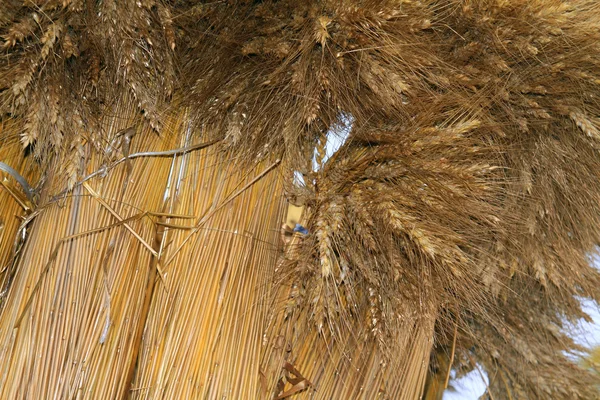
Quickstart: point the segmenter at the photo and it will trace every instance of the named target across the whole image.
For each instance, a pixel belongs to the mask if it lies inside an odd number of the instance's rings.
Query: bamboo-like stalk
[[[110,398],[127,384],[118,376],[123,375],[133,350],[131,328],[139,317],[141,298],[151,254],[122,225],[75,238],[60,245],[54,259],[50,257],[62,238],[114,224],[115,219],[102,205],[78,186],[70,197],[43,206],[34,222],[11,288],[0,327],[3,343],[0,358],[12,367],[2,373],[2,398],[69,398],[73,397]],[[137,213],[140,208],[157,209],[162,199],[161,187],[146,185],[145,168],[151,168],[157,181],[167,178],[169,160],[144,160],[134,166],[126,193],[119,193],[122,188],[123,170],[115,170],[104,180],[91,183],[124,218]],[[132,221],[131,226],[148,241],[154,229],[149,221]],[[139,146],[162,149],[170,147],[169,143],[152,135],[144,135],[146,141]],[[100,337],[108,327],[107,340],[100,344]],[[22,323],[15,329],[16,321],[23,316]],[[31,298],[32,307],[24,309]],[[43,270],[48,263],[50,267],[47,272]]]
[[[267,293],[271,290],[267,279],[274,269],[279,231],[284,209],[280,194],[282,189],[280,176],[273,170],[250,186],[254,176],[260,176],[269,165],[258,165],[251,171],[239,171],[235,166],[227,165],[227,157],[211,151],[190,154],[173,163],[170,186],[179,193],[169,198],[166,211],[199,216],[199,228],[189,241],[190,231],[168,231],[168,248],[164,249],[164,259],[168,260],[177,252],[172,263],[163,266],[166,276],[165,287],[158,288],[152,304],[136,379],[132,389],[134,398],[253,398],[257,392],[260,349],[268,306]],[[227,201],[241,189],[246,189],[233,200]],[[207,213],[213,214],[209,220],[203,219]]]
[[[96,177],[75,188],[73,194],[43,206],[33,225],[0,325],[3,341],[0,359],[12,366],[2,374],[1,398],[113,398],[117,396],[147,398],[159,395],[173,398],[220,393],[237,398],[251,398],[257,391],[257,374],[270,285],[266,283],[274,267],[284,206],[281,200],[281,176],[266,164],[243,171],[229,161],[230,155],[210,147],[200,151],[166,157],[140,157],[132,161],[132,170],[120,164],[104,178]],[[158,151],[191,145],[192,138],[184,134],[187,127],[180,115],[166,127],[173,133],[161,138],[151,134],[140,135],[140,140],[134,143],[136,151]],[[198,223],[185,219],[168,219],[173,213],[196,216]],[[163,213],[152,224],[148,217],[135,217],[142,212]],[[116,108],[125,116],[130,111],[121,105]],[[99,167],[92,159],[88,173]],[[164,275],[161,281],[156,274],[159,267]],[[61,237],[74,237],[61,243]],[[128,182],[124,192],[123,179]]]

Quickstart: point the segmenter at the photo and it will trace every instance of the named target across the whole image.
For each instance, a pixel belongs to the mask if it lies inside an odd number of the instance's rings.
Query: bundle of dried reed
[[[0,117],[5,123],[0,142],[13,145],[0,151],[4,164],[12,166],[2,193],[11,203],[1,216],[11,223],[0,247],[0,260],[11,265],[6,281],[8,290],[0,319],[0,358],[7,367],[0,385],[4,397],[275,398],[401,398],[438,397],[447,384],[450,367],[462,371],[483,367],[490,378],[489,398],[596,398],[595,377],[569,357],[578,349],[563,327],[583,316],[579,298],[600,299],[600,275],[588,259],[600,241],[600,163],[598,156],[600,133],[600,7],[593,0],[365,0],[179,2],[54,0],[25,3],[9,0],[0,12],[0,34],[5,55],[0,61]],[[304,206],[300,232],[280,243],[279,229],[283,221],[283,196]],[[327,136],[345,124],[350,137],[334,156],[324,157]],[[11,217],[17,211],[29,216],[25,240],[15,241],[19,221]],[[16,171],[40,191],[20,192]],[[293,173],[305,177],[302,185],[292,184]],[[17,136],[25,150],[14,150]]]

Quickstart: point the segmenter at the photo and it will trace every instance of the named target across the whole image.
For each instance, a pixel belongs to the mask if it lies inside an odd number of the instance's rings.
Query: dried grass
[[[40,191],[31,202],[8,173],[0,193],[2,223],[0,253],[7,291],[0,319],[0,361],[7,366],[0,376],[1,398],[196,398],[400,398],[439,397],[451,367],[463,372],[482,367],[490,375],[489,398],[596,398],[595,377],[568,358],[577,348],[562,327],[584,316],[577,298],[600,299],[600,274],[589,263],[600,241],[599,137],[600,9],[595,1],[485,0],[250,2],[74,1],[24,3],[9,0],[0,12],[0,120],[0,157]],[[304,208],[300,222],[309,233],[280,237],[286,198]],[[326,133],[345,119],[354,121],[348,140],[334,156],[325,161]],[[306,185],[292,185],[292,174],[302,173]],[[14,241],[21,225],[27,227],[25,242]],[[28,216],[23,224],[14,215]]]
[[[0,176],[2,188],[0,192],[0,246],[0,278],[1,282],[0,297],[0,307],[3,307],[7,292],[15,271],[15,261],[20,255],[27,231],[21,219],[31,215],[34,207],[24,190],[10,174],[2,172]],[[38,172],[28,159],[24,158],[18,136],[10,133],[17,129],[22,128],[12,121],[8,121],[0,126],[0,159],[24,175],[23,179],[32,182],[37,178]]]

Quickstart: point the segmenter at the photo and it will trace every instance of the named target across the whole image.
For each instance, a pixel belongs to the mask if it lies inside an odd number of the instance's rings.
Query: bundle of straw
[[[589,262],[600,240],[600,143],[600,8],[593,0],[391,0],[233,1],[213,2],[140,0],[88,2],[73,0],[24,2],[7,0],[0,10],[0,114],[1,200],[0,255],[3,282],[0,321],[0,398],[403,398],[440,398],[454,368],[457,377],[476,368],[489,376],[489,398],[597,398],[596,376],[572,359],[581,348],[568,337],[567,325],[585,317],[579,299],[600,299],[600,274]],[[299,229],[282,228],[288,202],[304,207]],[[326,155],[328,141],[345,129],[349,137],[334,155]]]

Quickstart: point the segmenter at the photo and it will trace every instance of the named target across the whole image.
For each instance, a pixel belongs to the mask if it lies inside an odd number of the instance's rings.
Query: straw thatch
[[[600,299],[600,274],[589,264],[600,238],[600,102],[600,7],[593,0],[506,0],[228,1],[4,1],[0,10],[0,89],[1,223],[2,301],[0,319],[0,398],[291,398],[436,399],[447,386],[451,367],[460,374],[477,368],[489,376],[488,398],[597,399],[597,376],[576,363],[576,347],[564,327],[584,316],[578,299]],[[282,229],[287,201],[304,207],[300,221],[308,234]],[[325,157],[326,142],[342,130],[350,130],[348,139],[333,157]]]

